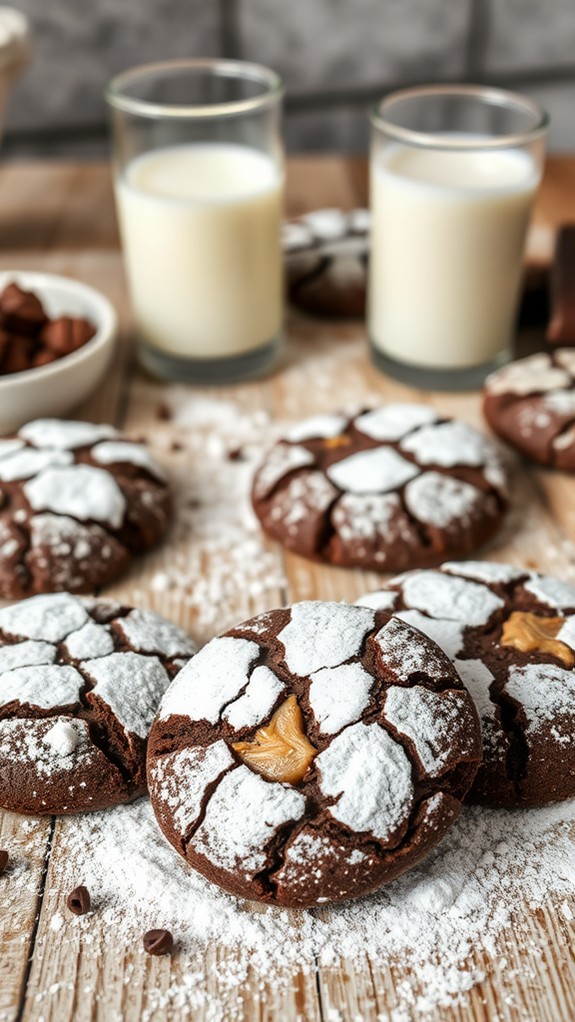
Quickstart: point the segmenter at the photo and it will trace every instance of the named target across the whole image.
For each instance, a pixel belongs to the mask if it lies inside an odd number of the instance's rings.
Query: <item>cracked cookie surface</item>
[[[441,418],[432,407],[414,404],[390,404],[352,417],[336,414],[317,415],[294,426],[285,437],[271,448],[255,475],[252,492],[253,508],[267,534],[302,556],[335,564],[389,572],[437,564],[447,557],[461,557],[481,545],[497,530],[507,505],[506,476],[498,449],[483,435],[463,422]]]
[[[284,224],[282,235],[289,298],[293,304],[313,314],[331,317],[362,317],[365,313],[371,218],[368,209],[360,208],[347,212],[336,208],[327,208],[309,212]]]
[[[559,349],[549,353],[539,353],[511,363],[489,376],[485,383],[484,398],[484,415],[494,431],[518,451],[545,465],[575,473],[575,352],[571,349]]]
[[[172,502],[164,473],[144,444],[127,438],[108,425],[50,419],[30,421],[17,434],[0,439],[0,598],[13,599],[55,591],[88,592],[111,581],[125,570],[133,556],[155,545],[166,530]]]
[[[427,637],[385,613],[338,603],[304,602],[256,617],[208,643],[180,673],[165,695],[151,732],[148,750],[148,780],[153,807],[164,834],[180,854],[203,875],[237,896],[292,907],[308,907],[370,893],[420,861],[438,842],[459,813],[460,804],[475,775],[480,757],[479,725],[473,703],[448,658]]]
[[[482,725],[484,758],[467,800],[497,806],[538,806],[575,796],[575,587],[560,580],[507,564],[484,562],[445,563],[438,571],[413,571],[389,582],[379,591],[360,598],[358,604],[387,610],[431,637],[449,655],[474,700]]]
[[[84,600],[67,593],[39,595],[0,610],[0,807],[16,812],[40,814],[59,814],[101,809],[134,799],[146,791],[145,762],[147,735],[161,699],[183,662],[196,652],[194,643],[181,629],[154,613],[99,600]]]

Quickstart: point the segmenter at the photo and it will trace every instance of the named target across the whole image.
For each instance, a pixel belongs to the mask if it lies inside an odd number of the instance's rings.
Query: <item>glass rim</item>
[[[280,74],[265,66],[254,62],[216,58],[195,58],[193,59],[171,60],[141,65],[128,69],[113,77],[105,90],[105,98],[110,106],[120,111],[145,117],[192,118],[227,116],[252,112],[262,109],[279,100],[285,91]],[[179,71],[201,71],[212,72],[214,76],[242,79],[260,83],[264,88],[261,94],[248,98],[211,104],[181,104],[157,103],[131,96],[122,90],[130,84],[146,78]]]
[[[463,85],[438,85],[413,87],[395,91],[374,104],[370,111],[370,120],[372,125],[397,140],[419,147],[468,150],[504,148],[525,144],[544,135],[549,127],[550,119],[546,111],[532,99],[516,92],[492,86]],[[492,106],[518,108],[531,114],[535,121],[534,126],[523,131],[475,139],[458,138],[456,142],[446,134],[414,130],[394,123],[387,119],[386,114],[397,100],[437,97],[460,97],[474,98]]]

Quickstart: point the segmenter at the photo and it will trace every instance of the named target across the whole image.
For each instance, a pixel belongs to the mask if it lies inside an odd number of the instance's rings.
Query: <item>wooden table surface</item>
[[[228,1019],[225,990],[220,991],[222,1014],[198,1008],[190,1016],[174,1006],[159,1008],[156,993],[185,974],[191,963],[182,957],[151,959],[135,947],[125,952],[65,944],[50,932],[50,920],[69,892],[59,888],[57,864],[62,842],[74,819],[25,821],[6,813],[0,817],[0,848],[19,838],[26,853],[32,881],[15,903],[1,892],[9,877],[0,880],[0,1021],[53,1022],[92,1020]],[[121,340],[112,371],[97,393],[76,416],[105,421],[146,436],[181,483],[194,471],[194,450],[171,451],[172,424],[158,418],[158,407],[173,391],[141,375],[134,364],[130,317],[115,223],[109,174],[105,164],[9,164],[0,169],[0,269],[37,269],[76,276],[106,293],[120,312]],[[206,616],[183,582],[201,563],[206,581],[216,569],[210,549],[202,549],[202,538],[190,534],[182,550],[181,537],[173,536],[157,551],[141,561],[105,595],[161,610],[203,640],[254,613],[301,598],[354,599],[378,583],[375,575],[314,565],[262,541],[265,559],[251,566],[252,585],[231,584],[221,605]],[[417,393],[384,378],[367,361],[363,324],[317,321],[289,312],[287,353],[278,373],[263,381],[201,394],[233,401],[248,411],[263,410],[273,418],[289,419],[367,399],[417,398],[481,427],[478,394]],[[515,958],[520,969],[504,972],[486,958],[481,963],[487,978],[472,990],[466,1006],[439,1009],[432,1018],[468,1022],[494,1018],[501,1022],[572,1022],[575,1017],[575,961],[572,928],[549,912],[540,911],[523,920],[523,937],[516,937]],[[247,987],[242,1001],[246,1020],[375,1022],[402,1002],[398,987],[403,980],[417,987],[417,977],[404,975],[398,966],[372,960],[363,967],[320,968],[317,975],[297,975],[288,991],[267,990],[265,999]],[[515,511],[484,555],[572,577],[575,571],[575,481],[565,476],[522,466],[514,488]],[[353,207],[366,201],[366,168],[362,160],[303,158],[289,162],[288,213],[293,214],[321,206]],[[540,271],[549,261],[556,223],[575,220],[575,157],[550,159],[529,242],[529,265]],[[149,584],[158,571],[169,575],[175,562],[180,570],[167,593]],[[533,941],[544,948],[530,971],[521,969]],[[219,985],[214,959],[204,963],[211,985]],[[202,601],[209,600],[209,585],[203,585]]]

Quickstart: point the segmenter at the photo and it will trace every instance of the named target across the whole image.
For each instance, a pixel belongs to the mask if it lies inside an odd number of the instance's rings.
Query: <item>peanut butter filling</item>
[[[303,729],[303,716],[295,695],[291,695],[278,709],[267,726],[259,729],[252,741],[232,743],[232,747],[247,765],[268,780],[295,784],[301,782],[317,751],[307,738]]]
[[[348,446],[351,442],[350,438],[344,435],[337,435],[332,437],[331,437],[324,440],[324,447],[328,449],[336,449],[336,448]]]
[[[526,653],[531,652],[538,652],[550,654],[561,660],[567,668],[575,665],[575,652],[567,645],[555,638],[565,622],[565,617],[541,617],[530,612],[514,611],[504,624],[499,645],[512,647]]]

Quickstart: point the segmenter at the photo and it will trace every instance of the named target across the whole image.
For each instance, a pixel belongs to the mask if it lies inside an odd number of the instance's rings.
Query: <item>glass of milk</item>
[[[480,385],[487,373],[510,357],[521,285],[523,252],[529,217],[542,172],[548,117],[532,100],[499,89],[470,86],[438,86],[403,90],[380,101],[372,112],[372,144],[370,170],[372,225],[368,313],[368,327],[373,360],[383,371],[412,385],[440,389],[469,389]]]
[[[260,374],[274,363],[282,342],[282,267],[280,237],[284,182],[284,163],[280,129],[282,84],[276,73],[266,68],[245,62],[206,59],[170,62],[138,68],[119,75],[108,87],[107,99],[111,108],[115,163],[115,187],[119,224],[142,364],[159,378],[214,384],[232,382]]]

